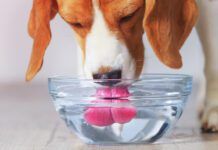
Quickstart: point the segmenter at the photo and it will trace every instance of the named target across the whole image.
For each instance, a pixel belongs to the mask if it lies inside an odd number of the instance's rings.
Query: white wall
[[[32,44],[32,39],[28,36],[27,31],[27,23],[30,10],[32,6],[32,0],[0,0],[0,12],[1,16],[0,23],[0,83],[20,82],[24,82],[26,70],[31,52]],[[38,75],[34,82],[41,81],[45,81],[47,77],[52,75],[59,74],[72,74],[76,71],[75,67],[77,66],[76,62],[76,50],[74,41],[73,34],[69,26],[64,23],[58,16],[52,23],[53,38],[51,43],[47,51],[42,70]]]

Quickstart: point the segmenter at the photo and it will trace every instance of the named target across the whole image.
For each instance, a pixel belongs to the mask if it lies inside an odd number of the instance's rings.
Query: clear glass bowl
[[[169,74],[148,74],[140,76],[142,77],[137,80],[123,80],[120,82],[116,80],[109,80],[116,84],[112,84],[111,87],[104,86],[108,80],[92,80],[69,77],[57,77],[49,78],[49,90],[53,100],[56,109],[70,130],[71,130],[87,144],[120,144],[143,143],[151,143],[156,141],[162,137],[167,135],[175,125],[177,121],[181,116],[188,97],[190,95],[192,87],[192,77],[187,75]],[[123,96],[115,95],[112,99],[95,93],[100,89],[112,88],[110,89],[121,88],[122,89],[129,88],[129,94],[123,94]]]

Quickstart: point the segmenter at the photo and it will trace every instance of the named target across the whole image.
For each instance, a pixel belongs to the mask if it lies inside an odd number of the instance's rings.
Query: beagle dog
[[[198,18],[198,8],[195,0],[34,0],[30,16],[28,27],[30,36],[34,39],[32,54],[26,76],[26,80],[31,81],[41,68],[43,63],[43,57],[51,39],[50,22],[58,13],[63,19],[73,29],[81,53],[82,65],[81,67],[86,77],[90,79],[129,79],[138,78],[142,72],[143,66],[146,61],[144,57],[144,47],[142,37],[145,32],[149,42],[157,57],[162,63],[171,68],[178,69],[182,67],[182,58],[180,54],[180,50],[193,28]],[[217,107],[207,106],[203,118],[203,124],[204,129],[212,129],[212,131],[218,131],[218,119],[212,118],[218,118]],[[213,104],[214,101],[208,104]],[[213,113],[216,108],[215,114]]]

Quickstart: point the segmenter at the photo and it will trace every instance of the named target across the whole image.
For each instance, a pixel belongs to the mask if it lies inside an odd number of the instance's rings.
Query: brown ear
[[[56,14],[58,9],[57,8],[57,4],[55,0],[34,0],[33,3],[33,7],[31,11],[30,17],[28,25],[29,34],[33,39],[34,40],[32,54],[31,53],[31,58],[28,69],[26,75],[26,80],[28,81],[34,78],[34,77],[41,68],[43,61],[44,54],[47,47],[48,46],[51,39],[50,22],[50,21]]]
[[[182,46],[189,35],[198,18],[198,11],[197,6],[195,0],[146,0],[146,9],[144,21],[144,28],[146,32],[148,39],[158,58],[166,65],[172,68],[180,68],[182,65],[182,59],[179,51]]]

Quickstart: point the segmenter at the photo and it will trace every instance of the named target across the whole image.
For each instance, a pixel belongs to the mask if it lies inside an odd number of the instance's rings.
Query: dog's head
[[[123,78],[127,79],[132,78],[137,78],[140,74],[142,70],[144,62],[144,48],[142,40],[143,33],[146,32],[148,38],[155,53],[161,62],[172,68],[180,68],[182,65],[182,59],[179,51],[192,29],[197,19],[198,12],[195,0],[34,0],[29,22],[29,33],[34,40],[33,50],[26,78],[27,80],[31,80],[41,68],[45,51],[51,39],[50,25],[50,21],[58,13],[70,26],[75,32],[76,38],[82,52],[83,66],[85,74],[90,78]]]

